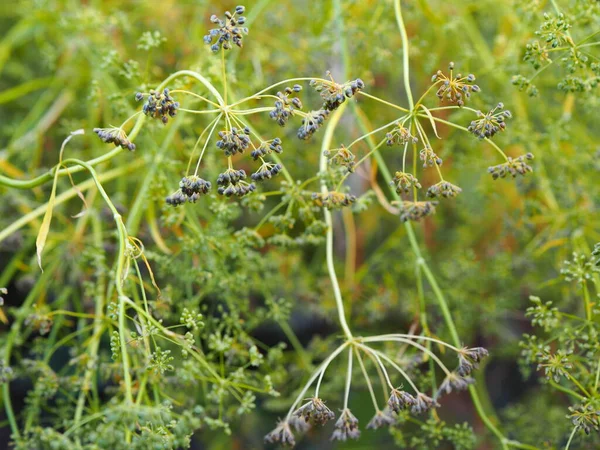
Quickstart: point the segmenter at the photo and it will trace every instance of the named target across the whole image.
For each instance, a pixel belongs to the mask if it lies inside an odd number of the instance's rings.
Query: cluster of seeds
[[[377,411],[373,417],[368,423],[366,427],[368,429],[378,429],[382,427],[391,425],[396,422],[395,418],[391,414],[389,407],[387,407],[383,410]]]
[[[465,377],[461,376],[457,373],[451,372],[440,385],[438,390],[436,394],[436,399],[442,394],[449,394],[453,391],[459,391],[466,390],[468,386],[474,384],[475,380],[472,378],[467,376]]]
[[[404,127],[401,123],[397,122],[395,126],[391,132],[386,133],[386,143],[388,146],[399,145],[404,145],[408,142],[418,143],[418,138],[412,135],[408,129]]]
[[[504,131],[506,126],[505,119],[513,117],[512,116],[509,110],[503,110],[504,106],[503,103],[499,103],[496,107],[484,115],[481,111],[477,111],[478,119],[471,122],[467,130],[481,139],[492,137],[500,131]]]
[[[134,151],[136,148],[135,144],[128,140],[126,133],[122,129],[113,127],[114,128],[94,128],[93,130],[103,142],[108,143],[113,143],[115,147],[120,146],[125,149],[132,151]]]
[[[331,80],[330,82],[325,80],[311,80],[310,84],[320,95],[324,101],[323,108],[330,111],[337,109],[348,98],[350,98],[365,87],[364,83],[360,78],[341,84],[336,84],[328,70],[326,75],[329,76]]]
[[[247,176],[244,170],[229,169],[218,176],[217,181],[218,188],[217,192],[228,197],[235,196],[241,197],[249,193],[254,192],[256,188],[254,183],[248,183],[244,181]]]
[[[484,357],[487,357],[489,353],[486,349],[482,347],[468,348],[464,347],[458,352],[459,364],[456,370],[457,374],[462,377],[465,377],[471,374],[474,369],[478,367],[478,365]]]
[[[355,160],[355,155],[348,149],[342,144],[340,148],[332,150],[324,150],[324,156],[329,157],[329,164],[333,164],[341,166],[346,168],[350,173],[354,172]]]
[[[419,189],[422,187],[417,178],[412,174],[399,171],[396,171],[393,179],[390,183],[390,185],[395,186],[396,192],[398,194],[411,192],[409,191],[413,188]]]
[[[263,163],[257,171],[251,175],[251,179],[255,181],[262,181],[266,179],[270,179],[280,173],[282,169],[282,165],[280,164]]]
[[[271,141],[267,141],[261,142],[260,146],[251,152],[251,155],[255,161],[260,158],[270,154],[274,152],[279,154],[283,152],[282,143],[281,138],[275,138]]]
[[[347,407],[341,412],[340,416],[336,422],[334,431],[331,437],[331,440],[346,441],[348,438],[353,439],[358,439],[360,436],[360,431],[358,428],[358,420],[351,412]]]
[[[292,87],[286,87],[283,92],[279,91],[276,94],[279,99],[275,101],[275,109],[270,112],[270,117],[278,123],[282,127],[286,125],[290,117],[294,115],[296,109],[302,109],[302,103],[298,97],[290,97],[291,94],[300,92],[303,88],[297,84]]]
[[[388,400],[388,407],[393,411],[397,413],[405,409],[410,409],[411,413],[416,414],[421,414],[434,408],[440,406],[437,401],[423,393],[419,392],[416,397],[400,389],[393,389]]]
[[[299,418],[303,419],[306,423],[310,423],[320,425],[324,425],[329,421],[334,419],[335,415],[325,404],[319,397],[312,398],[306,403],[293,412],[293,416]]]
[[[317,111],[312,111],[307,114],[307,116],[302,119],[302,124],[297,133],[298,138],[304,140],[309,139],[322,125],[329,115],[329,110],[322,109]]]
[[[235,10],[233,14],[226,10],[224,20],[219,19],[216,15],[212,15],[210,19],[212,23],[217,24],[218,28],[210,29],[208,35],[204,36],[204,43],[211,45],[211,49],[214,53],[218,52],[221,48],[227,50],[232,48],[232,43],[239,47],[243,47],[243,35],[248,33],[248,28],[243,26],[247,19],[242,15],[245,11],[245,6],[236,6]]]
[[[534,170],[526,162],[534,158],[534,156],[531,152],[513,159],[512,157],[508,157],[507,162],[494,166],[488,167],[488,172],[492,175],[493,179],[504,178],[509,174],[514,178],[518,175],[523,175]]]
[[[432,198],[444,197],[445,198],[455,197],[462,192],[461,188],[446,181],[440,181],[440,182],[428,188],[427,193],[427,197]]]
[[[169,205],[176,206],[180,205],[186,202],[190,202],[194,203],[203,195],[207,194],[211,188],[211,183],[194,175],[187,177],[183,177],[179,184],[179,189],[174,193],[167,197],[166,201]]]
[[[165,125],[168,121],[168,117],[174,117],[176,114],[180,104],[170,96],[168,88],[164,88],[163,92],[151,90],[147,97],[147,99],[143,106],[143,113],[147,116],[158,119],[159,117]],[[135,97],[137,101],[141,101],[144,98],[145,94],[138,92]]]
[[[435,163],[435,165],[442,166],[443,160],[434,152],[430,146],[426,146],[424,149],[420,150],[419,157],[421,161],[423,161],[423,168],[432,167]]]
[[[448,78],[440,69],[432,78],[432,82],[441,83],[436,94],[440,101],[446,100],[456,104],[460,107],[464,106],[466,100],[469,99],[472,92],[478,92],[481,90],[477,85],[469,84],[475,81],[475,77],[472,73],[464,77],[459,73],[455,77],[453,73],[454,67],[454,63],[451,61],[449,65],[450,75]]]
[[[291,431],[289,422],[284,420],[279,422],[274,430],[268,433],[264,438],[266,443],[279,443],[286,446],[295,446],[295,439]]]
[[[221,139],[216,142],[217,147],[223,150],[226,156],[231,156],[237,153],[243,153],[245,149],[247,149],[250,144],[249,133],[250,135],[250,130],[247,126],[243,130],[239,130],[235,127],[233,127],[229,130],[219,131],[218,135]]]
[[[356,201],[356,196],[335,191],[332,191],[325,194],[321,193],[313,193],[311,198],[312,198],[314,204],[320,207],[324,207],[330,210],[336,208],[340,208],[348,206],[352,204]]]
[[[402,222],[411,221],[418,221],[423,218],[427,216],[431,215],[435,213],[435,208],[438,202],[436,201],[427,201],[423,202],[413,201],[403,201],[400,213],[400,218]]]

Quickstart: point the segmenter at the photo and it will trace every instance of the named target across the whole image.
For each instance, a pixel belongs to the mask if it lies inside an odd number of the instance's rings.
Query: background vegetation
[[[0,442],[22,449],[61,448],[272,448],[262,441],[278,418],[284,418],[309,377],[348,335],[337,319],[341,297],[351,332],[359,336],[402,332],[431,338],[456,347],[485,347],[490,354],[473,374],[476,382],[469,391],[440,397],[441,407],[417,416],[401,410],[388,429],[364,430],[374,413],[369,389],[355,356],[350,405],[363,431],[360,440],[330,444],[331,424],[294,435],[298,448],[497,448],[598,448],[600,349],[595,243],[600,241],[598,212],[600,157],[599,135],[600,3],[594,0],[430,1],[261,1],[246,3],[244,47],[214,54],[202,39],[213,26],[210,15],[235,10],[236,3],[163,0],[159,2],[27,0],[0,4],[0,285],[3,302],[0,311],[0,377],[5,416],[0,420]],[[134,153],[103,143],[92,129],[119,125],[143,106],[134,95],[160,86],[211,96],[205,85],[185,76],[160,84],[181,69],[198,73],[234,102],[288,78],[333,78],[340,83],[361,78],[365,94],[352,95],[307,142],[296,138],[301,116],[282,129],[264,112],[242,117],[257,135],[282,139],[284,172],[241,199],[220,196],[214,179],[228,167],[214,134],[201,161],[201,176],[214,184],[209,195],[174,209],[164,199],[177,190],[199,137],[214,117],[181,111],[165,125],[140,114],[123,126],[137,146]],[[440,200],[434,215],[403,224],[398,194],[385,175],[403,169],[403,146],[383,146],[372,152],[389,129],[360,140],[352,148],[357,161],[370,154],[343,183],[357,199],[351,206],[330,211],[314,203],[311,194],[334,188],[345,173],[333,164],[323,168],[323,150],[337,149],[406,114],[393,105],[409,109],[432,85],[432,75],[452,62],[464,74],[475,73],[481,92],[474,93],[467,106],[485,113],[500,102],[513,116],[492,141],[513,159],[532,152],[531,174],[494,180],[487,168],[504,162],[494,147],[463,130],[477,117],[472,110],[438,100],[433,89],[424,103],[429,109],[454,105],[452,109],[420,112],[424,133],[443,162],[442,176],[463,190],[459,196]],[[438,391],[446,376],[428,352],[453,365],[452,349],[428,340],[425,352],[393,339],[378,347],[429,393]],[[344,352],[323,376],[321,395],[337,417],[347,394],[347,358]],[[441,174],[417,164],[422,199]],[[306,111],[319,108],[322,101],[306,80],[300,95]],[[172,94],[184,109],[201,111],[213,107],[182,93]],[[387,401],[380,392],[377,363],[364,358],[381,408]],[[259,167],[246,152],[234,166],[253,174]],[[247,108],[273,108],[273,98],[248,102]],[[420,162],[410,146],[408,168]],[[35,251],[43,246],[40,269]],[[294,81],[268,91],[274,94]]]

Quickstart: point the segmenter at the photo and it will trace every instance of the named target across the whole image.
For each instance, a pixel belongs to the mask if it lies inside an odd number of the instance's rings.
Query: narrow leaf
[[[425,112],[429,118],[430,122],[435,134],[438,139],[441,139],[437,131],[437,128],[434,119],[433,115],[431,113],[428,108],[426,108],[423,104],[419,105]]]

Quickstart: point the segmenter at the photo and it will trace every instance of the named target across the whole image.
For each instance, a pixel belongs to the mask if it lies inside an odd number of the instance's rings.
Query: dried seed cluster
[[[481,111],[477,111],[478,119],[471,122],[467,130],[481,139],[492,137],[500,131],[504,131],[506,127],[505,119],[512,117],[510,111],[506,110],[502,111],[504,107],[503,103],[499,103],[496,107],[484,115]]]
[[[261,142],[260,146],[251,152],[251,155],[255,161],[260,158],[270,154],[274,152],[279,154],[283,152],[282,143],[281,138],[275,138],[270,141]]]
[[[232,43],[239,47],[243,47],[243,35],[248,33],[248,28],[243,26],[247,19],[242,15],[245,11],[245,6],[236,6],[234,13],[226,11],[224,20],[219,19],[216,15],[212,15],[210,19],[211,22],[218,25],[218,27],[210,30],[208,35],[204,36],[204,41],[207,45],[211,45],[211,51],[215,53],[222,49],[227,50],[232,48]]]
[[[350,98],[365,87],[364,83],[359,77],[358,79],[341,84],[335,83],[329,71],[325,74],[330,77],[331,81],[321,80],[311,80],[310,84],[319,94],[324,101],[323,107],[321,108],[331,111],[337,109],[348,98]]]
[[[428,188],[427,193],[427,197],[432,198],[444,197],[445,198],[455,197],[462,192],[461,188],[446,181],[440,181],[440,182]]]
[[[309,112],[307,116],[302,119],[302,125],[299,129],[297,133],[298,138],[304,140],[309,139],[322,125],[329,115],[329,110],[323,109]]]
[[[474,384],[475,380],[472,378],[467,376],[465,377],[461,376],[457,373],[451,372],[440,385],[438,390],[436,394],[436,399],[442,394],[448,394],[454,391],[459,391],[466,390],[470,384]]]
[[[336,440],[341,441],[346,441],[348,438],[353,439],[358,439],[360,436],[360,431],[358,428],[358,419],[352,414],[350,410],[346,408],[342,412],[335,424],[335,428],[331,438],[332,441]]]
[[[432,82],[441,83],[436,93],[437,96],[442,102],[446,100],[456,104],[460,107],[464,106],[466,100],[469,99],[472,92],[478,92],[481,90],[477,85],[469,84],[475,81],[475,77],[472,73],[464,77],[460,74],[453,75],[454,63],[450,61],[449,66],[450,75],[446,76],[440,69],[432,78]]]
[[[341,208],[353,204],[356,200],[356,196],[335,191],[332,191],[325,194],[321,193],[312,193],[312,199],[314,204],[320,207],[324,207],[330,210],[336,208]]]
[[[295,439],[291,431],[289,423],[286,421],[281,421],[277,424],[276,428],[267,434],[264,439],[266,443],[279,443],[284,445],[295,446]]]
[[[474,369],[478,367],[478,365],[485,356],[486,358],[489,354],[486,348],[481,347],[469,348],[465,347],[458,352],[459,364],[456,370],[457,374],[462,377],[465,377],[471,374]]]
[[[125,149],[132,151],[134,151],[136,148],[135,144],[131,142],[128,138],[126,134],[123,130],[119,128],[114,127],[112,128],[94,128],[93,130],[103,142],[108,143],[113,143],[115,147],[120,146]]]
[[[386,143],[388,146],[399,145],[404,145],[408,142],[418,143],[418,138],[412,135],[408,129],[403,126],[400,122],[397,122],[394,128],[390,132],[386,133]]]
[[[354,172],[355,160],[355,155],[348,149],[342,144],[341,147],[333,150],[324,150],[324,156],[329,157],[329,164],[333,164],[345,167],[350,173]]]
[[[231,156],[237,153],[243,153],[245,149],[247,149],[250,144],[249,133],[250,135],[250,130],[247,126],[243,130],[239,130],[235,127],[233,127],[229,130],[219,131],[218,135],[221,139],[216,142],[217,147],[223,150],[226,156]]]
[[[424,149],[420,150],[419,155],[420,160],[423,161],[423,168],[431,167],[435,164],[441,167],[443,160],[434,152],[430,146],[426,146]]]
[[[178,206],[186,202],[190,202],[194,203],[203,195],[207,194],[211,188],[211,183],[194,175],[195,176],[183,177],[180,181],[178,190],[166,198],[167,205]]]
[[[393,179],[390,183],[390,185],[395,186],[396,191],[398,194],[411,192],[409,191],[413,188],[419,189],[422,187],[417,178],[412,174],[399,171],[396,171]]]
[[[487,172],[492,175],[493,179],[504,178],[509,174],[514,178],[518,175],[524,175],[529,172],[533,171],[532,167],[527,164],[527,161],[533,160],[534,156],[531,152],[513,159],[512,157],[508,157],[508,161],[498,165],[489,167]]]
[[[307,423],[322,425],[335,418],[335,414],[330,410],[320,398],[314,397],[293,412],[293,416],[303,419]]]
[[[261,166],[256,172],[251,175],[251,179],[255,181],[262,181],[268,179],[270,179],[280,173],[282,169],[282,164],[274,164],[265,162]]]
[[[437,201],[427,201],[423,202],[413,201],[403,201],[400,213],[400,218],[402,222],[411,221],[418,221],[423,218],[427,216],[431,215],[435,213],[435,208],[438,203]]]
[[[297,97],[290,97],[291,94],[300,92],[303,88],[297,84],[292,87],[286,87],[283,92],[279,90],[276,95],[279,99],[275,101],[275,109],[270,112],[270,117],[278,123],[282,127],[286,125],[290,117],[294,115],[296,109],[302,109],[302,101]]]
[[[222,195],[229,197],[233,195],[241,197],[247,194],[255,191],[256,187],[254,183],[248,183],[244,181],[247,176],[245,171],[243,170],[228,169],[228,170],[218,175],[217,182],[218,187],[217,192]]]
[[[164,125],[167,123],[169,117],[174,117],[176,114],[180,104],[171,97],[168,88],[164,88],[164,91],[159,91],[151,90],[147,97],[147,99],[143,106],[143,113],[147,116],[158,119],[160,118]],[[136,95],[136,100],[141,101],[145,96],[145,94],[138,92]]]
[[[395,418],[391,415],[389,406],[382,411],[377,411],[373,417],[366,426],[367,429],[378,429],[382,427],[391,425],[395,423]]]

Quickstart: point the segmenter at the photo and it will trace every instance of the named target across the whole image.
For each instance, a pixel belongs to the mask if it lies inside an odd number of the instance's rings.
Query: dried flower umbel
[[[349,194],[333,191],[326,193],[312,193],[312,199],[314,204],[320,207],[324,207],[328,209],[340,208],[352,205],[356,200],[356,196]]]
[[[480,139],[491,138],[500,131],[504,131],[506,127],[505,120],[512,117],[511,113],[507,110],[503,110],[504,107],[503,103],[499,103],[496,107],[484,115],[481,111],[477,111],[478,119],[471,122],[467,130],[472,133]]]
[[[336,83],[332,77],[331,72],[327,71],[326,75],[330,78],[330,81],[324,80],[311,80],[310,84],[320,95],[324,101],[323,105],[323,109],[331,111],[335,110],[343,103],[365,87],[364,83],[359,77],[358,79],[341,84]]]
[[[267,434],[264,439],[266,443],[279,443],[284,445],[295,446],[295,440],[293,435],[291,431],[289,423],[286,421],[280,421],[275,429]]]
[[[398,194],[405,193],[409,193],[413,188],[420,189],[422,186],[414,175],[408,173],[397,171],[395,174],[393,179],[390,183],[390,185],[395,186],[395,189]]]
[[[329,115],[329,110],[323,109],[316,111],[310,111],[302,120],[302,125],[299,129],[297,133],[298,138],[304,140],[309,139],[323,124]]]
[[[404,145],[409,142],[416,143],[418,142],[418,138],[412,135],[408,129],[404,127],[401,122],[397,122],[394,128],[390,132],[386,133],[386,145],[390,146],[395,145]]]
[[[320,425],[324,425],[329,421],[335,419],[335,415],[325,404],[320,398],[314,397],[295,411],[294,410],[293,416],[301,418],[306,422]]]
[[[247,176],[244,170],[227,169],[224,173],[219,174],[217,181],[218,188],[217,192],[222,195],[229,197],[234,195],[240,197],[255,191],[256,187],[253,183],[247,183],[245,180]]]
[[[420,150],[419,155],[420,160],[423,162],[423,168],[429,167],[433,167],[434,165],[441,166],[443,161],[432,149],[428,144],[424,149]]]
[[[400,215],[400,220],[404,222],[409,221],[418,221],[425,217],[426,217],[435,213],[435,208],[438,203],[437,201],[427,201],[423,202],[417,201],[404,201],[401,208]]]
[[[445,181],[441,181],[436,184],[428,188],[427,193],[427,197],[432,198],[444,197],[445,198],[455,197],[462,192],[461,188],[449,182]]]
[[[134,151],[136,148],[135,144],[131,142],[128,138],[126,134],[121,128],[112,127],[110,128],[94,128],[93,130],[103,142],[108,143],[113,143],[115,147],[120,146],[125,149],[132,151]]]
[[[216,15],[212,15],[210,19],[212,23],[218,25],[218,27],[210,30],[208,35],[204,36],[204,41],[207,45],[211,45],[211,51],[215,53],[222,49],[227,50],[232,48],[232,43],[239,47],[243,47],[243,35],[248,33],[248,28],[243,26],[247,19],[242,15],[245,11],[245,6],[236,6],[234,13],[225,12],[225,19],[219,19]]]
[[[333,150],[327,150],[324,152],[324,156],[329,157],[329,163],[341,166],[346,168],[349,173],[354,172],[355,160],[355,155],[347,148],[342,144],[341,147]]]
[[[239,130],[235,127],[232,127],[231,130],[225,130],[218,133],[220,140],[216,141],[216,146],[222,150],[226,156],[231,156],[237,153],[242,153],[250,146],[250,137],[249,139],[250,130],[247,126],[243,130]]]
[[[333,440],[346,441],[348,438],[353,439],[358,439],[360,436],[360,431],[358,428],[358,419],[353,415],[349,409],[344,409],[342,412],[335,425],[335,429],[331,437],[332,442]]]
[[[470,375],[474,369],[478,367],[478,365],[484,357],[487,357],[489,353],[485,348],[481,347],[470,348],[464,347],[458,353],[459,363],[458,367],[456,371],[459,376],[464,377]]]
[[[493,179],[504,178],[510,174],[513,178],[519,175],[523,175],[534,170],[526,162],[534,159],[534,155],[531,153],[526,154],[516,158],[508,157],[506,162],[498,165],[489,167],[487,172],[492,175]]]
[[[168,88],[165,88],[161,91],[151,90],[149,94],[137,93],[136,96],[136,100],[140,101],[146,96],[147,98],[142,110],[145,115],[156,119],[160,119],[163,124],[167,124],[169,117],[175,117],[180,104],[171,97],[170,92]]]
[[[282,127],[286,125],[290,117],[294,116],[296,110],[300,110],[303,106],[301,100],[297,97],[292,97],[291,94],[300,92],[303,88],[297,84],[292,87],[286,87],[283,92],[278,90],[277,94],[278,100],[275,101],[274,109],[269,113],[270,117],[278,123]]]
[[[388,407],[383,410],[377,410],[373,417],[368,423],[366,427],[368,429],[378,429],[385,426],[389,426],[395,424],[395,418],[393,417]]]
[[[472,92],[479,92],[480,90],[479,86],[470,83],[474,82],[476,77],[472,74],[463,77],[461,73],[454,75],[454,63],[450,61],[449,66],[450,75],[446,76],[440,69],[432,78],[432,82],[441,84],[440,85],[436,94],[440,101],[447,101],[451,103],[454,103],[460,107],[464,106],[465,101],[469,99]]]
[[[273,140],[261,142],[259,147],[255,149],[251,152],[251,155],[255,161],[260,158],[268,155],[274,152],[280,155],[283,151],[282,142],[280,138],[274,138]]]

